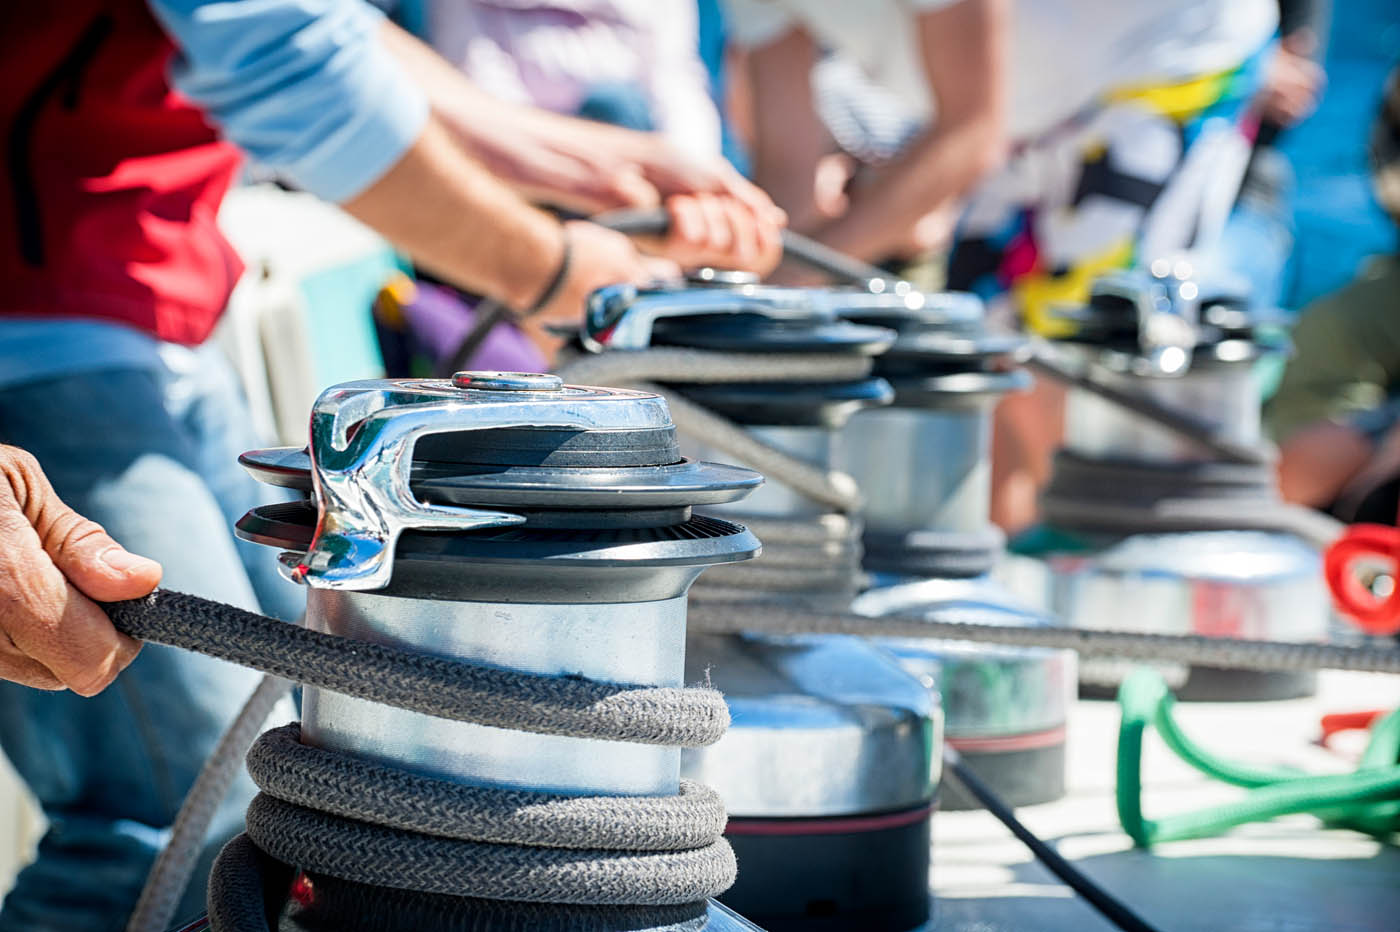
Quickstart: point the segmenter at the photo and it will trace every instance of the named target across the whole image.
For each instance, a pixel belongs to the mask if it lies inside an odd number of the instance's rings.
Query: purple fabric
[[[440,364],[446,365],[471,330],[476,320],[476,309],[449,288],[419,281],[414,300],[403,307],[407,325],[417,342]],[[503,321],[492,329],[467,365],[474,369],[525,372],[545,372],[548,368],[545,358],[532,342],[512,324]]]

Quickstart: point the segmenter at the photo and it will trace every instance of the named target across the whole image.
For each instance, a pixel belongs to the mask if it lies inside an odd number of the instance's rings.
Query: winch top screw
[[[563,386],[562,379],[557,375],[546,373],[487,371],[461,371],[454,374],[452,381],[457,388],[498,391],[560,391]]]

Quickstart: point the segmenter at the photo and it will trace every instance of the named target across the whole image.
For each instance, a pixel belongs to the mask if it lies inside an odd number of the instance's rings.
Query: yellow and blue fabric
[[[1083,302],[1095,277],[1108,270],[1132,265],[1191,247],[1204,190],[1213,182],[1214,151],[1230,147],[1246,152],[1253,132],[1247,104],[1258,84],[1265,55],[1262,51],[1231,70],[1176,82],[1114,89],[1071,121],[1016,147],[1007,165],[975,191],[957,232],[948,270],[949,287],[975,292],[989,300],[1009,300],[1030,330],[1051,336],[1066,335],[1068,324],[1051,313],[1055,304]]]

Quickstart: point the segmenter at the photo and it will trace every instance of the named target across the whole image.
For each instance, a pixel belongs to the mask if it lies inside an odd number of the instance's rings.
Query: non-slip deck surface
[[[1400,850],[1353,832],[1321,829],[1317,820],[1304,816],[1243,828],[1225,837],[1167,844],[1151,852],[1134,850],[1118,826],[1113,803],[1114,748],[1118,718],[1114,702],[1080,701],[1072,715],[1069,736],[1069,795],[1062,801],[1020,810],[1024,822],[1163,932],[1391,932],[1400,931]],[[1113,932],[1113,927],[1056,880],[989,813],[941,811],[934,820],[933,886],[937,900],[934,932]],[[1315,772],[1348,771],[1352,760],[1314,745],[1322,713],[1400,706],[1400,678],[1376,674],[1322,673],[1315,698],[1271,703],[1177,705],[1182,725],[1209,747],[1258,763],[1289,765]],[[1144,763],[1145,810],[1149,816],[1228,801],[1241,791],[1209,781],[1184,765],[1152,737]],[[1363,735],[1340,743],[1342,753],[1359,753]]]

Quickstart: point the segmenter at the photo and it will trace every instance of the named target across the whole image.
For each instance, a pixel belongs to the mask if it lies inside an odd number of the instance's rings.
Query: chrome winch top
[[[633,350],[668,345],[721,351],[762,352],[770,348],[780,352],[855,352],[870,356],[885,351],[895,336],[885,328],[860,324],[844,319],[829,299],[830,289],[780,287],[717,278],[707,281],[703,287],[670,287],[640,288],[627,284],[600,289],[590,297],[582,337],[589,350]]]
[[[557,376],[530,373],[460,372],[451,380],[370,380],[335,386],[316,400],[311,419],[311,442],[305,451],[284,448],[247,453],[240,460],[258,479],[314,494],[316,523],[309,541],[279,540],[272,524],[285,528],[288,509],[271,506],[253,512],[239,527],[245,536],[306,553],[287,569],[289,577],[318,589],[377,590],[391,583],[396,546],[404,532],[477,530],[518,526],[609,527],[624,523],[630,510],[645,524],[680,524],[689,518],[689,505],[741,498],[762,481],[753,471],[683,459],[677,451],[672,421],[663,399],[646,392],[564,385]],[[482,439],[476,449],[466,437]]]
[[[1255,361],[1287,350],[1287,341],[1268,329],[1268,314],[1250,308],[1246,296],[1198,284],[1189,260],[1161,260],[1143,269],[1108,274],[1094,284],[1088,303],[1061,315],[1068,328],[1046,347],[1068,374],[1064,439],[1041,499],[1045,528],[1017,543],[1020,553],[1040,559],[1043,571],[1028,563],[1016,567],[1017,585],[1028,598],[1049,606],[1072,627],[1299,641],[1324,640],[1329,619],[1318,555],[1296,536],[1310,533],[1311,522],[1277,496],[1272,452],[1263,433]],[[1176,667],[1170,673],[1184,682],[1182,698],[1265,698],[1307,695],[1314,688],[1311,673],[1288,671],[1253,672]],[[1117,687],[1126,665],[1089,660],[1080,669],[1085,684]]]
[[[1226,363],[1249,362],[1267,353],[1287,351],[1287,338],[1268,333],[1263,326],[1272,322],[1271,316],[1249,306],[1248,297],[1226,285],[1214,287],[1196,281],[1190,260],[1158,260],[1147,268],[1109,272],[1094,281],[1088,301],[1081,305],[1058,307],[1054,311],[1064,331],[1052,336],[1056,343],[1096,353],[1098,364],[1114,371],[1145,377],[1172,377],[1214,362]]]

